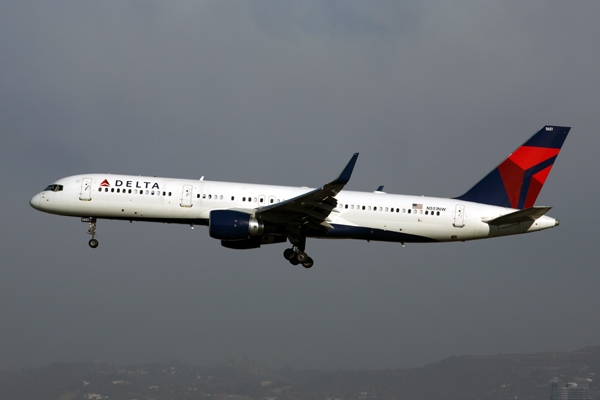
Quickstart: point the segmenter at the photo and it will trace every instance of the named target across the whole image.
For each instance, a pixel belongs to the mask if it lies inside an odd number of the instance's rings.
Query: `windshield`
[[[43,190],[46,191],[53,191],[55,192],[64,190],[63,189],[63,185],[60,185],[52,184],[50,185]]]

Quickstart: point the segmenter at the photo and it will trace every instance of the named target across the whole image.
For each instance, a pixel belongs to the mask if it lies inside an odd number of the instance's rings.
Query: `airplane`
[[[124,175],[100,174],[75,175],[59,179],[31,198],[30,205],[37,210],[52,214],[76,217],[89,224],[89,247],[97,248],[96,227],[98,219],[158,222],[208,226],[210,236],[221,241],[222,246],[232,249],[253,249],[268,244],[291,242],[291,247],[284,250],[284,258],[292,264],[311,268],[315,262],[305,251],[307,238],[352,239],[406,243],[459,242],[533,232],[559,226],[559,221],[545,215],[551,208],[534,204],[571,128],[546,125],[463,195],[452,198],[443,198],[387,194],[380,185],[373,193],[342,190],[349,181],[358,157],[356,152],[337,178],[316,189],[270,185],[209,181],[202,178],[196,180]]]

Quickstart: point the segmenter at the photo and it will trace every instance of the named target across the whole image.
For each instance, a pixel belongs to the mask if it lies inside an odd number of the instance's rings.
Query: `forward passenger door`
[[[91,190],[92,180],[91,178],[83,178],[82,181],[80,192],[80,200],[85,201],[89,201],[92,199],[91,196],[92,188]]]
[[[184,185],[182,189],[181,200],[180,206],[183,207],[188,208],[192,207],[192,192],[193,186],[191,185]]]

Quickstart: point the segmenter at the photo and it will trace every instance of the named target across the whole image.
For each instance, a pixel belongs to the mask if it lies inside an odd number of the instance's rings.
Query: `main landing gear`
[[[285,250],[283,254],[285,259],[289,261],[292,265],[296,265],[300,264],[307,269],[312,267],[314,263],[313,259],[308,256],[308,254],[301,250],[297,246],[293,246],[293,247]]]
[[[96,218],[94,217],[89,217],[87,218],[82,218],[82,222],[89,222],[89,228],[86,233],[90,235],[92,235],[92,239],[89,240],[89,247],[94,248],[98,247],[99,241],[95,238],[96,234]]]

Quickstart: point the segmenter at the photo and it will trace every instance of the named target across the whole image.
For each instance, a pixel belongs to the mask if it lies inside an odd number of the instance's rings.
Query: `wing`
[[[280,203],[270,205],[260,208],[256,211],[256,215],[263,221],[279,225],[285,225],[285,229],[289,236],[301,236],[302,231],[309,229],[318,230],[332,228],[327,222],[327,218],[337,205],[337,200],[335,197],[344,187],[348,183],[357,160],[358,153],[355,153],[341,173],[336,179],[319,188]]]
[[[513,224],[535,220],[542,216],[549,211],[553,207],[532,207],[517,211],[507,214],[501,216],[490,220],[482,221],[490,225],[498,225],[496,226],[504,225]]]

